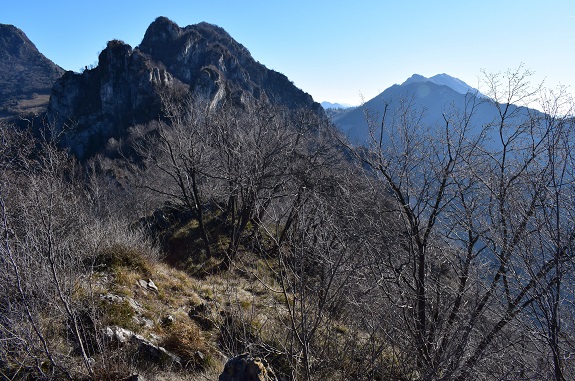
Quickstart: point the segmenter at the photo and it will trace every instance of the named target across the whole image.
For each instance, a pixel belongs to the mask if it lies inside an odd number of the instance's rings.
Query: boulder
[[[150,279],[147,280],[141,279],[136,282],[140,287],[141,287],[147,290],[152,290],[150,291],[158,292],[159,290],[155,283]]]
[[[174,367],[179,369],[183,367],[182,366],[180,357],[168,351],[164,348],[153,344],[147,340],[139,341],[138,350],[141,359],[160,365],[162,367]]]
[[[219,376],[218,381],[278,381],[274,374],[265,361],[259,358],[255,358],[248,354],[242,354],[228,360],[221,375]]]
[[[116,326],[107,326],[101,331],[108,342],[112,342],[121,345],[123,345],[131,341],[136,334],[129,330]]]

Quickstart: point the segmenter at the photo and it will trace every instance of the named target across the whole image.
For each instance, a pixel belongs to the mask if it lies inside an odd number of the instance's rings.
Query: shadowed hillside
[[[55,81],[63,74],[64,70],[56,65],[39,52],[36,47],[21,30],[11,25],[0,24],[0,117],[14,116],[18,114],[39,113],[45,110],[51,89]]]

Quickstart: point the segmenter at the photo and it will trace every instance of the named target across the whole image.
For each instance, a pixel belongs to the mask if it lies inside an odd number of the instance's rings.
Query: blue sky
[[[182,26],[205,21],[222,27],[249,50],[254,58],[268,67],[283,73],[316,100],[355,104],[360,102],[360,93],[367,101],[395,83],[401,83],[415,72],[428,77],[441,73],[447,73],[477,87],[482,70],[497,72],[523,65],[536,73],[532,81],[546,80],[546,86],[553,88],[560,84],[569,86],[571,94],[575,93],[575,0],[551,0],[415,1],[356,0],[352,1],[295,0],[291,1],[213,0],[164,1],[98,0],[54,1],[0,0],[0,23],[12,24],[23,30],[43,54],[65,69],[77,71],[96,62],[98,54],[110,39],[120,39],[135,47],[140,43],[149,24],[158,16],[166,16]]]

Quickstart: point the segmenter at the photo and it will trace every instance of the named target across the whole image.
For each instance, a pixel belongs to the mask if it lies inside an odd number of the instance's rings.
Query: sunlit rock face
[[[321,106],[313,101],[310,95],[297,88],[282,74],[269,69],[254,60],[248,50],[236,41],[221,28],[207,23],[202,23],[181,28],[167,18],[159,17],[148,27],[141,45],[134,49],[120,41],[110,41],[99,57],[97,67],[79,73],[67,72],[53,87],[48,115],[58,132],[63,132],[62,142],[81,158],[89,157],[100,150],[110,138],[120,139],[130,126],[161,118],[161,94],[165,91],[194,94],[209,98],[213,105],[226,101],[242,104],[254,100],[280,104],[292,109],[306,108],[322,114]]]

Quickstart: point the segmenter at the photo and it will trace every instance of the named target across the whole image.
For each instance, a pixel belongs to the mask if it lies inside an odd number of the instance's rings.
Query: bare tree
[[[135,148],[138,154],[143,157],[145,163],[148,167],[149,176],[145,176],[139,186],[145,188],[183,205],[195,215],[206,255],[211,256],[210,238],[206,225],[205,208],[208,201],[212,195],[208,193],[208,180],[213,172],[216,165],[213,158],[213,152],[210,148],[211,133],[209,123],[209,104],[202,99],[167,93],[162,98],[163,108],[167,121],[159,121],[157,127],[151,131],[144,130],[137,133]]]
[[[71,378],[70,371],[62,364],[66,356],[55,345],[55,340],[44,320],[52,316],[62,317],[67,323],[72,337],[82,358],[87,373],[92,375],[92,366],[89,357],[89,351],[84,342],[83,330],[78,312],[80,308],[74,295],[78,290],[78,279],[84,268],[83,257],[76,251],[80,238],[78,233],[85,224],[81,189],[76,188],[70,181],[76,175],[73,163],[67,155],[48,142],[43,142],[40,150],[29,151],[30,156],[25,155],[26,150],[19,153],[4,149],[2,159],[3,165],[1,177],[0,208],[2,227],[1,263],[3,268],[1,281],[3,290],[1,306],[3,319],[0,324],[4,354],[20,363],[24,369],[32,367],[39,374],[48,378],[60,373]]]
[[[412,342],[417,355],[416,368],[421,379],[469,379],[472,373],[490,365],[503,346],[520,352],[521,348],[500,340],[527,322],[525,312],[557,283],[554,273],[558,263],[565,264],[572,260],[568,251],[538,252],[533,245],[542,238],[534,234],[538,219],[549,211],[541,200],[548,198],[550,182],[549,137],[560,135],[560,116],[554,115],[545,119],[544,114],[514,104],[528,104],[540,90],[529,85],[529,72],[520,69],[485,77],[491,91],[484,100],[468,95],[465,109],[454,113],[448,108],[443,116],[443,127],[431,128],[422,124],[422,111],[413,110],[408,100],[394,110],[387,108],[381,124],[370,121],[373,141],[371,152],[356,155],[381,182],[395,199],[395,207],[385,213],[395,213],[402,225],[398,232],[395,255],[387,254],[385,248],[377,249],[373,267],[375,279],[382,279],[380,290],[401,318],[403,330],[394,340],[401,345]],[[492,123],[486,126],[476,126],[473,121],[479,102],[490,107],[494,116]],[[554,189],[569,198],[565,189]]]
[[[151,176],[142,178],[141,186],[185,206],[197,219],[205,251],[210,256],[216,243],[207,227],[207,220],[218,221],[219,235],[223,231],[228,239],[224,254],[224,268],[235,258],[248,226],[257,226],[264,220],[274,219],[278,222],[281,202],[293,198],[297,163],[301,163],[310,140],[305,136],[318,130],[321,124],[319,118],[303,111],[295,113],[269,104],[246,104],[242,107],[224,102],[216,106],[199,99],[189,97],[175,98],[165,96],[164,107],[167,121],[139,132],[146,139],[140,139],[137,148],[138,153],[142,156]],[[208,208],[212,208],[209,217],[205,214]]]
[[[314,171],[314,178],[308,178],[305,186],[300,187],[291,205],[293,209],[287,214],[291,217],[290,227],[278,234],[262,225],[267,234],[266,239],[274,241],[269,268],[274,272],[282,302],[278,308],[281,319],[286,326],[286,334],[281,351],[289,358],[293,379],[309,380],[322,378],[337,371],[343,371],[342,364],[332,363],[333,358],[344,355],[339,350],[334,326],[333,322],[347,315],[352,290],[363,262],[363,257],[359,255],[365,243],[364,235],[358,234],[363,224],[363,212],[356,199],[360,184],[354,182],[346,163],[329,161],[331,166]]]
[[[250,222],[257,226],[264,224],[285,224],[282,220],[283,213],[289,209],[284,205],[295,201],[297,189],[302,186],[297,176],[301,176],[302,167],[309,164],[305,159],[309,157],[310,141],[308,135],[312,135],[321,128],[321,120],[316,116],[304,111],[294,112],[274,106],[254,104],[248,111],[235,108],[222,109],[213,124],[216,130],[216,149],[220,158],[222,199],[223,216],[231,226],[230,241],[226,254],[233,259],[237,253],[241,238]]]
[[[544,113],[542,120],[549,128],[550,132],[546,137],[545,145],[547,165],[547,175],[546,190],[542,194],[539,203],[544,206],[537,220],[536,230],[538,237],[537,254],[546,255],[555,261],[554,267],[544,279],[540,281],[533,294],[543,294],[532,306],[530,315],[537,321],[536,328],[549,347],[552,373],[555,380],[564,380],[572,376],[573,369],[565,365],[566,354],[572,350],[565,339],[574,333],[564,329],[564,321],[571,309],[570,296],[572,291],[566,278],[571,271],[572,263],[564,261],[564,257],[573,253],[566,253],[572,249],[575,237],[574,212],[573,207],[575,194],[573,186],[575,179],[573,171],[575,167],[571,153],[573,145],[572,122],[571,117],[573,104],[571,99],[567,97],[565,89],[559,88],[557,92],[546,92],[542,94],[542,109]]]

